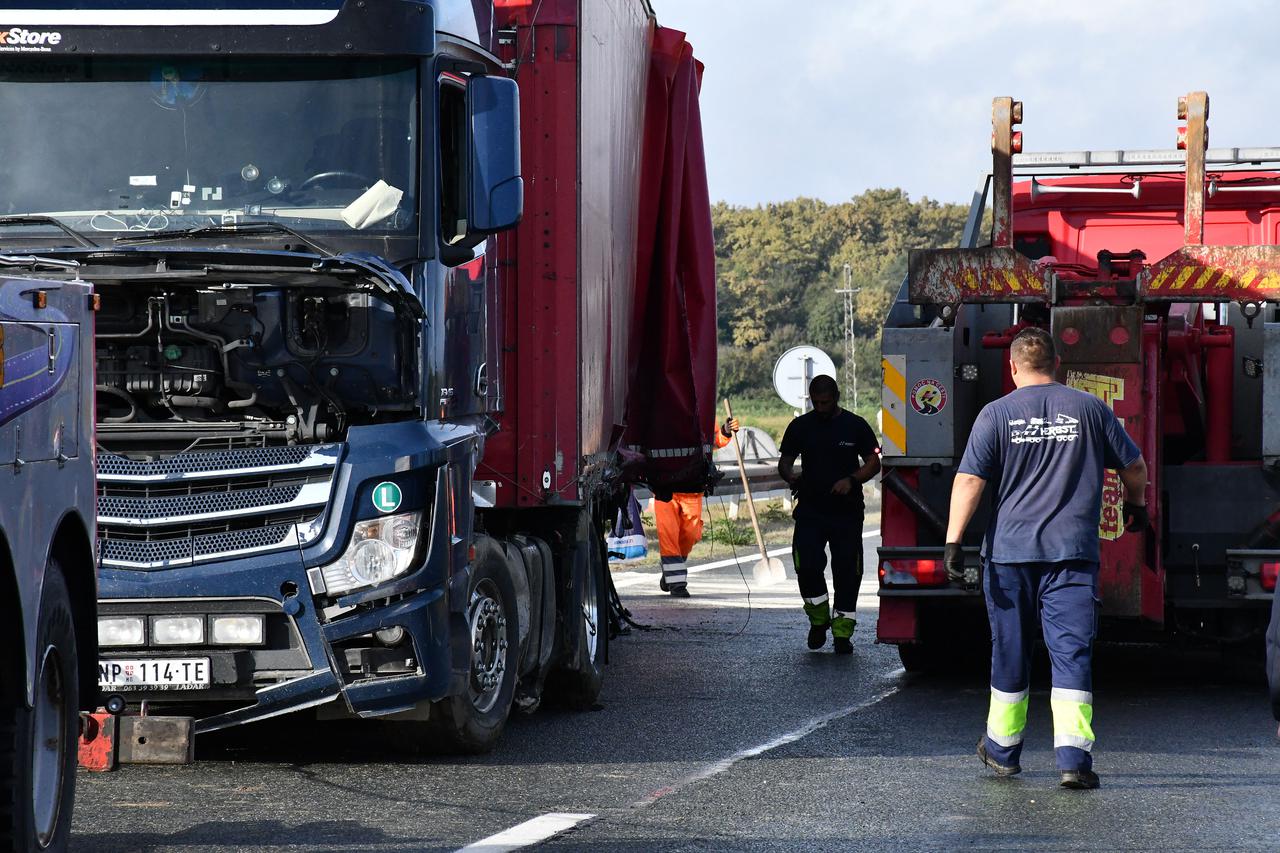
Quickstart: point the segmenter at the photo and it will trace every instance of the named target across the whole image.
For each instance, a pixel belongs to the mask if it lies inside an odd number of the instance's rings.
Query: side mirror
[[[467,87],[467,108],[471,142],[470,161],[470,182],[468,208],[468,232],[475,234],[491,234],[510,228],[519,223],[523,212],[523,181],[520,169],[519,93],[515,80],[499,77],[480,76],[471,78]]]

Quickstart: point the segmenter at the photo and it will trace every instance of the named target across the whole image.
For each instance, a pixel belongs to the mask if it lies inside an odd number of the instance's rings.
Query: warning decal
[[[917,413],[927,416],[937,415],[946,406],[948,398],[946,389],[940,381],[935,379],[925,379],[916,383],[912,388],[909,397],[912,407]]]

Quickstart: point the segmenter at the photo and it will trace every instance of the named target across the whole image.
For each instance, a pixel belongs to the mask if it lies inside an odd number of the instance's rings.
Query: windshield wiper
[[[190,238],[208,238],[228,235],[278,233],[290,235],[301,241],[321,255],[330,257],[334,254],[332,250],[302,233],[284,224],[272,222],[247,222],[205,226],[198,226],[193,228],[123,236],[114,238],[115,244],[140,244]]]
[[[13,215],[11,216],[0,216],[0,228],[11,226],[52,226],[64,232],[83,248],[100,248],[100,245],[96,243],[58,219],[45,215]]]

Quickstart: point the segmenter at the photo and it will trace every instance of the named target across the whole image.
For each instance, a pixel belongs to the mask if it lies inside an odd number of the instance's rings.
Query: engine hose
[[[912,510],[921,521],[941,540],[945,540],[947,531],[946,523],[933,507],[927,502],[919,492],[903,480],[898,470],[891,467],[882,478],[881,483]]]
[[[250,396],[243,399],[232,400],[227,402],[227,407],[232,409],[247,408],[256,404],[257,398],[256,390],[252,390],[252,386],[244,386],[250,388]],[[233,383],[227,382],[228,387],[238,388],[243,383]]]
[[[221,408],[221,401],[215,397],[172,395],[165,398],[167,405],[183,408],[201,408],[216,411]]]
[[[134,420],[138,413],[138,407],[136,401],[127,391],[109,385],[95,385],[95,392],[109,394],[125,401],[130,407],[129,414],[121,416],[100,418],[101,423],[128,423]]]

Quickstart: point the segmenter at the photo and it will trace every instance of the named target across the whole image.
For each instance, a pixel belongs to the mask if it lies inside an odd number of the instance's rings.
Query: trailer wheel
[[[490,550],[473,565],[467,618],[470,634],[471,651],[467,688],[464,693],[441,700],[433,705],[428,723],[436,741],[447,751],[468,754],[488,752],[498,741],[510,712],[519,670],[519,631],[515,589],[506,565],[495,550]]]
[[[589,709],[595,705],[603,685],[603,668],[607,653],[607,631],[608,606],[603,572],[608,571],[604,539],[595,525],[584,515],[575,544],[565,557],[564,566],[569,575],[562,587],[564,597],[563,628],[564,655],[551,680],[551,689],[558,700],[573,708]]]
[[[79,692],[78,661],[73,614],[68,590],[59,564],[53,559],[47,564],[38,618],[34,708],[27,709],[20,680],[6,665],[3,679],[10,687],[0,699],[0,851],[66,850],[71,825],[79,719]]]

